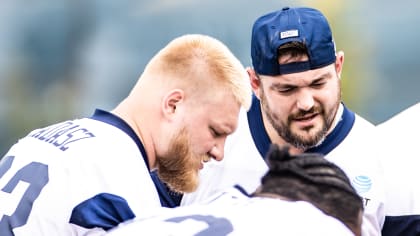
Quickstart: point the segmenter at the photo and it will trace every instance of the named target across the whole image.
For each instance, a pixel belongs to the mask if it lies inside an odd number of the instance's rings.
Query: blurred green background
[[[338,50],[344,50],[345,56],[343,83],[343,99],[350,108],[374,123],[380,123],[405,108],[420,101],[420,81],[418,77],[420,66],[418,59],[420,35],[417,25],[420,21],[420,2],[413,0],[398,1],[384,0],[363,1],[359,0],[311,1],[199,0],[44,0],[40,1],[2,0],[0,7],[0,157],[4,155],[12,144],[33,129],[66,119],[87,116],[96,108],[111,109],[128,94],[149,59],[173,38],[186,33],[201,33],[211,35],[223,41],[246,66],[250,66],[250,33],[253,22],[258,16],[286,6],[309,6],[319,8],[330,21]]]

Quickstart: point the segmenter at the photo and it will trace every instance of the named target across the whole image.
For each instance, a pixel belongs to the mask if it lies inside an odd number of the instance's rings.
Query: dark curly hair
[[[269,151],[266,156],[266,161],[270,169],[262,179],[262,185],[254,194],[254,196],[263,196],[264,194],[277,195],[281,196],[293,201],[306,201],[311,203],[328,215],[335,217],[341,221],[357,235],[360,235],[361,227],[361,216],[363,212],[363,201],[352,186],[347,176],[344,171],[333,163],[325,159],[323,155],[315,153],[305,153],[297,155],[290,155],[288,147],[280,148],[278,145],[272,144]]]

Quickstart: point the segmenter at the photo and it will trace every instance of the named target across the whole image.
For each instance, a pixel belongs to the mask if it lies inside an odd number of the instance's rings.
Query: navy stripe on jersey
[[[132,219],[136,216],[128,205],[127,201],[123,198],[119,196],[107,193],[100,193],[76,206],[73,210],[71,216],[69,223],[84,227],[89,229],[97,227],[103,228],[104,230],[108,230],[127,220]]]
[[[382,235],[385,236],[406,235],[420,235],[420,215],[405,215],[401,216],[386,216],[385,219],[384,225],[382,229]]]
[[[270,147],[271,141],[265,129],[263,122],[261,110],[260,105],[260,103],[258,99],[255,95],[253,95],[251,108],[250,109],[247,113],[248,123],[254,143],[258,150],[262,158],[264,158]]]
[[[144,147],[141,141],[137,135],[131,127],[123,120],[117,116],[109,112],[100,109],[96,109],[94,113],[90,118],[99,121],[112,125],[123,131],[133,139],[133,140],[137,145],[143,157],[145,163],[149,171],[150,171],[150,169],[146,152]]]
[[[108,230],[127,220],[134,218],[135,215],[124,198],[110,193],[101,193],[78,204],[73,210],[70,219],[70,223],[89,229],[97,227]],[[160,200],[163,207],[173,208],[179,206],[181,201],[182,195],[171,191],[164,183],[160,181],[155,171],[151,171],[150,175],[158,191]]]
[[[236,184],[235,186],[234,184],[234,188],[236,189],[243,194],[248,197],[252,197],[251,194],[250,194],[241,186]]]
[[[325,139],[320,145],[310,149],[306,150],[306,152],[316,152],[321,154],[326,155],[340,144],[346,137],[349,133],[352,128],[355,121],[355,114],[343,105],[343,113],[341,119],[337,125],[334,129]],[[261,113],[260,102],[254,94],[251,107],[247,114],[248,122],[253,140],[261,156],[264,158],[270,147],[271,141],[264,127]]]
[[[152,171],[150,174],[157,190],[159,195],[161,205],[164,207],[173,208],[179,206],[181,202],[183,194],[172,191],[165,183],[160,180],[158,176],[157,171]]]

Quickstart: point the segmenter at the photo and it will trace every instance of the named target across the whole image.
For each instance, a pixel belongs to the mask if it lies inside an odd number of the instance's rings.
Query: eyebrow
[[[235,132],[237,128],[237,125],[235,126],[230,125],[226,124],[220,124],[218,125],[213,125],[213,129],[219,133],[220,134],[225,135],[229,135]]]
[[[291,84],[287,82],[274,82],[270,87],[274,89],[289,87],[300,87],[294,84]],[[332,77],[332,73],[330,72],[326,72],[318,76],[317,77],[317,78],[312,80],[310,83],[311,84],[316,83],[322,80],[331,78]]]
[[[319,77],[318,75],[318,80],[325,78],[331,78],[332,77],[332,73],[333,72],[329,71],[325,73],[320,75]]]

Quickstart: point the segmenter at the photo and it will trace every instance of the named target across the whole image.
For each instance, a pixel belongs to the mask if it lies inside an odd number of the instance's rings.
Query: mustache
[[[317,107],[313,107],[309,110],[300,110],[297,112],[289,116],[289,120],[296,119],[298,119],[306,116],[309,115],[317,113],[321,114],[323,113],[323,109],[319,106],[315,106]]]

